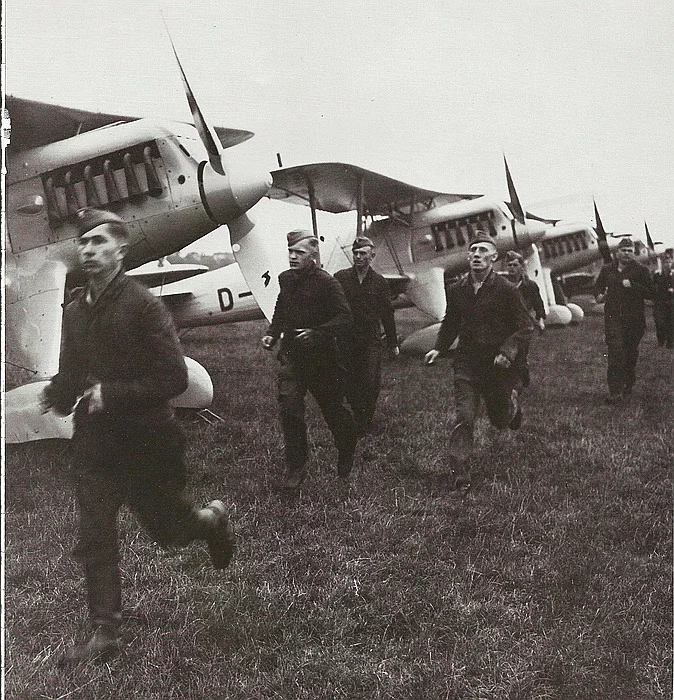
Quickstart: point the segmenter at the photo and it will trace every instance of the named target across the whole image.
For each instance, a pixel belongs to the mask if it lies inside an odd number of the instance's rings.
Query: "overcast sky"
[[[545,215],[591,221],[594,195],[607,230],[643,234],[644,218],[654,239],[674,242],[671,220],[674,179],[674,4],[669,0],[597,0],[586,2],[536,0],[410,2],[406,0],[321,2],[308,0],[281,3],[258,0],[164,0],[143,6],[136,0],[7,0],[4,13],[6,90],[15,95],[81,108],[133,115],[191,119],[162,19],[163,15],[203,112],[213,124],[248,129],[257,133],[249,146],[263,155],[270,169],[276,168],[275,152],[281,152],[285,165],[323,161],[350,162],[423,187],[450,192],[475,192],[507,198],[502,158],[505,152],[524,207]]]

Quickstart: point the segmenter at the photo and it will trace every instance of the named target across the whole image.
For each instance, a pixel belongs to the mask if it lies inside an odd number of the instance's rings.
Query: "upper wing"
[[[393,212],[410,213],[412,208],[422,207],[476,198],[482,195],[444,193],[420,188],[353,165],[341,163],[317,163],[280,169],[272,172],[273,184],[268,197],[306,206],[310,205],[312,188],[316,208],[327,212],[338,213],[357,210],[359,197],[362,192],[363,211],[370,215],[388,215]]]
[[[99,113],[35,101],[9,95],[5,96],[5,104],[11,118],[10,147],[16,150],[23,150],[36,147],[75,136],[81,133],[121,122],[136,121],[138,117]],[[228,148],[251,138],[254,134],[249,131],[219,127],[213,127],[224,148]]]

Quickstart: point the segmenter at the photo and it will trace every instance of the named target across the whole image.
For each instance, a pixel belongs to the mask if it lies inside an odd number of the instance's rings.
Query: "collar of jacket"
[[[85,301],[89,290],[88,284],[84,286],[78,299],[80,304],[93,309],[98,308],[117,295],[125,283],[128,279],[123,268],[121,268],[117,275],[112,279],[92,306],[91,306]]]
[[[360,279],[357,270],[354,265],[353,267],[352,265],[351,270],[353,276],[356,280],[360,281]],[[368,266],[368,268],[363,278],[363,282],[367,279],[370,274],[372,270],[372,266]]]
[[[480,286],[481,288],[485,286],[493,284],[495,282],[496,274],[492,266],[492,268],[487,276],[483,281]],[[468,272],[462,281],[460,286],[471,286],[472,288],[473,282],[472,277],[470,272]]]
[[[321,269],[315,261],[314,264],[306,268],[299,269],[291,268],[288,269],[292,279],[299,281],[314,274],[317,271]]]

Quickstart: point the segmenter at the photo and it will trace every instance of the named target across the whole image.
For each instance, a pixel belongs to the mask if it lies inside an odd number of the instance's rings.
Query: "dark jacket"
[[[282,336],[280,351],[301,355],[311,351],[319,352],[336,347],[336,337],[350,331],[352,324],[352,315],[341,285],[330,274],[316,266],[298,271],[293,269],[286,270],[279,275],[280,289],[271,324],[267,332],[276,342]],[[295,339],[297,329],[310,329],[314,331],[311,341],[300,345]]]
[[[523,299],[524,305],[528,312],[534,311],[535,320],[546,319],[545,309],[539,288],[536,282],[526,277],[525,276],[517,287]]]
[[[623,321],[645,323],[645,312],[644,299],[653,297],[654,290],[649,270],[643,265],[636,261],[632,261],[623,267],[622,272],[618,268],[617,262],[612,262],[603,266],[596,280],[594,290],[594,295],[605,294],[605,317],[607,321],[619,319]],[[630,288],[624,287],[622,282],[626,279],[630,280]]]
[[[342,287],[354,317],[353,330],[351,340],[359,345],[365,346],[381,342],[382,324],[388,345],[391,349],[398,345],[397,335],[393,309],[390,297],[389,285],[383,276],[369,268],[362,282],[359,281],[358,274],[354,267],[337,271],[334,275]]]
[[[666,274],[664,272],[657,272],[653,274],[653,285],[654,293],[653,297],[656,305],[662,307],[671,307],[674,296],[674,270]]]
[[[59,370],[48,389],[48,396],[58,413],[69,414],[79,396],[96,382],[100,382],[104,408],[102,416],[119,421],[155,424],[169,419],[174,415],[168,401],[186,390],[188,383],[188,375],[181,347],[170,315],[162,302],[141,285],[120,272],[107,287],[92,307],[86,301],[86,290],[82,290],[65,309]]]
[[[476,294],[469,274],[463,279],[449,286],[446,290],[447,309],[437,337],[436,349],[443,353],[448,352],[455,339],[459,338],[457,352],[472,362],[492,362],[494,357],[501,353],[513,362],[519,351],[530,340],[533,330],[532,322],[514,285],[492,270]]]

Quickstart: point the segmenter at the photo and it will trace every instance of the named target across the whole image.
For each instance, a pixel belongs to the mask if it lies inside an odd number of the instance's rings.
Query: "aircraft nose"
[[[235,200],[239,208],[239,213],[243,214],[258,202],[261,198],[265,196],[271,187],[273,182],[272,175],[263,167],[247,161],[235,165],[231,182],[232,192]]]
[[[232,158],[229,154],[225,164],[225,176],[216,172],[208,162],[201,163],[199,182],[202,201],[209,217],[216,223],[225,224],[241,216],[259,201],[268,191],[272,183],[272,176],[265,168],[248,159],[238,158]]]
[[[534,220],[528,219],[526,221],[526,232],[520,233],[521,229],[517,232],[517,243],[521,246],[526,246],[541,241],[544,237],[547,229],[543,223]]]

